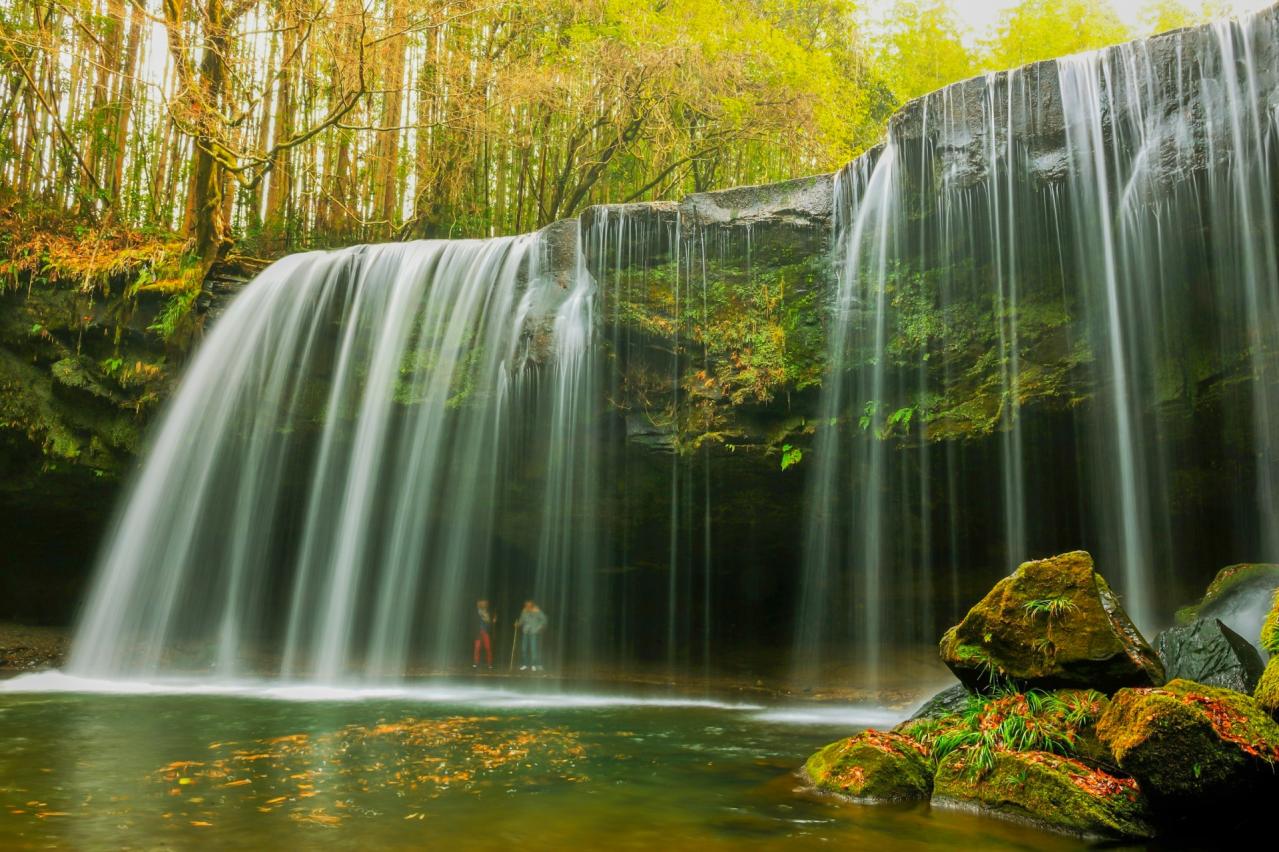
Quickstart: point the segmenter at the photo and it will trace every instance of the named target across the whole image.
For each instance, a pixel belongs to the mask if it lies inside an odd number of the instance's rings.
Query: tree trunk
[[[378,156],[378,178],[375,182],[376,199],[375,214],[379,234],[385,237],[394,232],[396,222],[400,217],[399,165],[403,96],[405,77],[405,37],[402,33],[408,24],[404,0],[392,0],[390,28],[393,35],[384,42],[385,90],[381,123],[385,129],[381,135]]]

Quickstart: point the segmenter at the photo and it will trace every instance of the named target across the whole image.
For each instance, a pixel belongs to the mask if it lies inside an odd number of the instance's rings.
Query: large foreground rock
[[[1251,698],[1228,690],[1177,679],[1160,688],[1122,690],[1116,694],[1097,726],[1097,736],[1109,747],[1122,770],[1132,775],[1162,818],[1168,822],[1225,825],[1255,816],[1259,807],[1271,808],[1279,798],[1279,728]]]
[[[1090,688],[1109,693],[1124,687],[1159,685],[1165,678],[1158,658],[1123,610],[1104,578],[1095,572],[1091,556],[1082,550],[1022,564],[1013,575],[1000,581],[961,621],[941,638],[941,659],[967,687],[986,689],[993,683],[1008,678],[1024,689]]]
[[[1082,836],[1112,838],[1148,838],[1154,835],[1147,803],[1135,782],[1088,766],[1077,760],[1045,752],[1021,752],[1001,751],[996,754],[993,768],[979,774],[966,762],[972,758],[964,753],[952,754],[940,763],[934,783],[933,804],[952,807],[969,807],[992,814]]]
[[[1155,642],[1168,679],[1184,679],[1252,694],[1264,669],[1262,659],[1253,645],[1217,619],[1201,619],[1188,625],[1171,628],[1160,633]]]
[[[912,739],[899,734],[868,730],[849,738],[828,745],[811,756],[805,764],[805,772],[817,789],[867,801],[897,801],[929,798],[932,787],[932,771],[924,748]]]

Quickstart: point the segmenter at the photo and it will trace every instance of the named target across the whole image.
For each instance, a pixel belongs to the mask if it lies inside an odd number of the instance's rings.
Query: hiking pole
[[[517,621],[513,628],[513,632],[512,643],[508,673],[513,672],[516,648],[516,645],[519,633],[518,628],[518,623]]]

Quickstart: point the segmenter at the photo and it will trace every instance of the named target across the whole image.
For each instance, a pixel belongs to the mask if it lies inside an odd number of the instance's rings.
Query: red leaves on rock
[[[1230,707],[1226,703],[1203,694],[1188,693],[1180,697],[1186,705],[1197,705],[1209,720],[1216,734],[1222,739],[1237,745],[1243,752],[1273,764],[1279,761],[1279,745],[1267,743],[1249,735],[1251,726],[1245,715]]]
[[[1092,796],[1101,797],[1124,796],[1134,801],[1140,792],[1135,779],[1115,776],[1087,765],[1078,760],[1044,752],[1031,752],[1020,755],[1027,762],[1043,766],[1048,769],[1064,773],[1075,786]]]

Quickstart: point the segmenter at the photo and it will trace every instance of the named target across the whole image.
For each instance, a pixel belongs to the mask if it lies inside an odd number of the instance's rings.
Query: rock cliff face
[[[63,622],[82,591],[92,557],[123,483],[143,446],[147,427],[170,392],[206,321],[213,319],[249,277],[245,273],[224,269],[210,276],[197,303],[178,329],[162,329],[170,296],[135,289],[131,271],[91,283],[53,279],[26,282],[25,286],[0,291],[0,541],[0,617]]]

